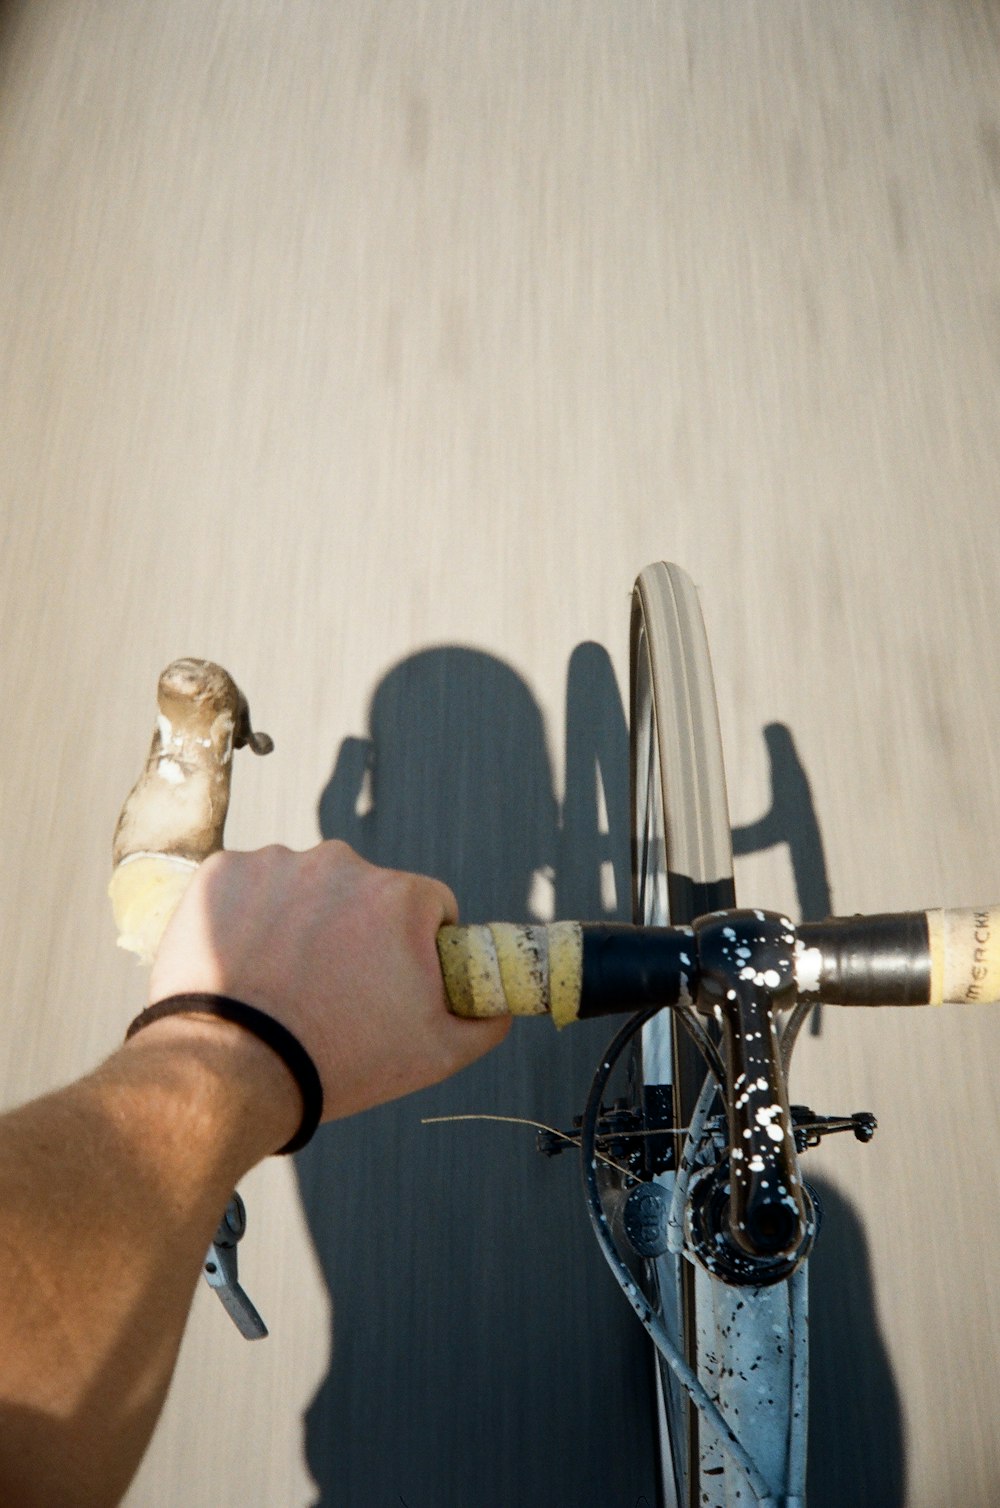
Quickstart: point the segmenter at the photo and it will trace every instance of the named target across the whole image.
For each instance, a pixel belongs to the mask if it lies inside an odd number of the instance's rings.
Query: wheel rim
[[[632,839],[633,920],[644,925],[686,924],[705,912],[734,904],[731,838],[720,733],[707,642],[695,587],[680,568],[658,563],[641,572],[634,589],[630,640],[630,772],[633,822]],[[667,1012],[645,1028],[637,1066],[641,1083],[673,1084],[675,1125],[686,1125],[705,1069]],[[678,1504],[698,1501],[697,1473],[687,1468],[698,1452],[696,1416],[670,1372],[658,1367],[658,1402],[671,1456],[670,1466],[664,1459],[664,1490],[668,1493],[671,1474]],[[654,1276],[664,1320],[695,1366],[694,1273],[688,1262],[661,1258]]]
[[[670,921],[662,793],[658,767],[655,716],[652,700],[649,658],[644,623],[640,622],[636,664],[635,715],[637,719],[634,779],[635,844],[636,848],[633,863],[633,921],[650,926],[668,925]]]
[[[665,917],[680,925],[711,909],[732,904],[733,884],[732,846],[722,748],[710,657],[696,591],[689,577],[677,567],[660,563],[646,568],[637,580],[633,596],[631,639],[632,794],[634,819],[641,816],[652,785],[656,787],[650,810],[660,823],[660,830],[645,847],[648,862],[663,869],[652,881],[652,893],[659,896],[666,887]],[[634,907],[639,900],[641,841],[636,820],[633,833]]]

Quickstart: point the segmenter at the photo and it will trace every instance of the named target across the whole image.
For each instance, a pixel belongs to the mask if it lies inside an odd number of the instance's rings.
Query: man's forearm
[[[93,1508],[117,1502],[138,1465],[166,1393],[199,1269],[235,1183],[254,1163],[289,1142],[300,1126],[304,1105],[293,1075],[272,1049],[242,1028],[201,1016],[171,1015],[144,1028],[93,1076],[0,1119],[0,1502],[26,1508]],[[374,868],[341,843],[329,842],[300,854],[276,846],[252,854],[216,853],[197,870],[160,946],[151,978],[150,1001],[203,992],[230,997],[269,1015],[298,1041],[320,1076],[323,1119],[335,1119],[434,1084],[501,1042],[510,1021],[458,1022],[447,1010],[436,944],[440,924],[457,919],[454,897],[439,881]]]
[[[237,1027],[191,1018],[172,1018],[148,1028],[87,1079],[0,1118],[0,1268],[5,1316],[0,1334],[0,1501],[21,1505],[97,1505],[117,1502],[138,1465],[165,1396],[205,1252],[237,1179],[294,1133],[301,1107],[294,1081],[271,1050]]]

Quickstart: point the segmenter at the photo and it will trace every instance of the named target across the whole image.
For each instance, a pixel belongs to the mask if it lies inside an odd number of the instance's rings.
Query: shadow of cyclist
[[[656,1496],[649,1356],[644,1339],[605,1271],[585,1225],[575,1167],[538,1158],[526,1130],[481,1123],[421,1127],[420,1117],[475,1112],[537,1116],[565,1126],[579,1109],[610,1024],[584,1023],[558,1039],[546,1022],[521,1023],[500,1051],[447,1084],[324,1130],[296,1160],[304,1207],[334,1305],[330,1369],[306,1416],[306,1450],[323,1508],[359,1503],[441,1508],[613,1508]],[[372,697],[367,738],[345,738],[320,803],[321,832],[346,839],[371,861],[436,874],[456,890],[465,920],[520,919],[539,911],[588,919],[626,919],[630,884],[627,732],[614,672],[603,648],[584,643],[571,656],[567,676],[564,798],[559,810],[541,715],[526,684],[508,665],[477,651],[447,647],[412,656],[389,672]],[[864,1239],[845,1199],[824,1187],[828,1218],[816,1259],[811,1502],[822,1508],[849,1501],[894,1508],[903,1471],[899,1402],[876,1324]],[[764,734],[771,761],[772,805],[764,819],[734,832],[737,853],[788,843],[802,916],[826,915],[830,901],[821,836],[807,780],[788,728],[772,724]],[[854,1403],[843,1401],[844,1378],[866,1411],[864,1426],[852,1426]]]
[[[581,1109],[593,1067],[613,1028],[597,1021],[557,1037],[548,1021],[521,1022],[498,1052],[446,1084],[325,1129],[296,1161],[304,1207],[334,1305],[330,1368],[305,1420],[307,1456],[324,1505],[407,1503],[408,1508],[604,1508],[656,1498],[651,1371],[645,1338],[623,1303],[588,1232],[574,1162],[537,1157],[530,1130],[484,1123],[420,1126],[421,1116],[482,1112],[540,1117],[563,1127]],[[414,655],[392,669],[373,694],[367,738],[346,738],[320,802],[321,832],[346,839],[373,862],[435,874],[453,886],[465,920],[524,919],[534,910],[601,919],[628,905],[627,734],[614,674],[604,650],[586,644],[573,653],[568,673],[566,791],[560,816],[541,714],[526,684],[510,667],[483,653],[449,646]]]

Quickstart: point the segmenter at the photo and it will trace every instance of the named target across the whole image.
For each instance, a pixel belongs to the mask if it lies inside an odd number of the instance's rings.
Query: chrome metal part
[[[246,1231],[246,1212],[244,1202],[238,1193],[233,1193],[205,1259],[203,1269],[208,1284],[216,1292],[227,1312],[245,1339],[254,1340],[266,1337],[268,1333],[267,1327],[250,1299],[239,1282],[236,1246]]]

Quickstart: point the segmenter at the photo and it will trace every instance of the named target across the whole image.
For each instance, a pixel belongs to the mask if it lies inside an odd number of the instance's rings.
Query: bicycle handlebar
[[[802,998],[866,1006],[1000,998],[1000,908],[835,919],[795,928],[788,918],[761,911],[725,911],[700,918],[692,928],[647,928],[560,923],[545,927],[488,926],[443,928],[437,942],[452,1010],[469,1017],[550,1012],[559,1027],[581,1017],[660,1006],[692,1005],[719,1022],[725,1064],[721,1087],[728,1129],[728,1171],[721,1213],[733,1250],[740,1249],[756,1271],[783,1274],[806,1253],[815,1233],[797,1166],[794,1133],[774,1009]]]
[[[696,933],[690,928],[644,928],[619,925],[561,922],[545,925],[494,924],[442,927],[437,940],[451,1011],[468,1018],[549,1013],[560,1028],[577,1019],[694,1002],[701,974]],[[1000,906],[833,919],[796,925],[781,917],[794,949],[794,972],[797,998],[853,1006],[1000,1002]]]

